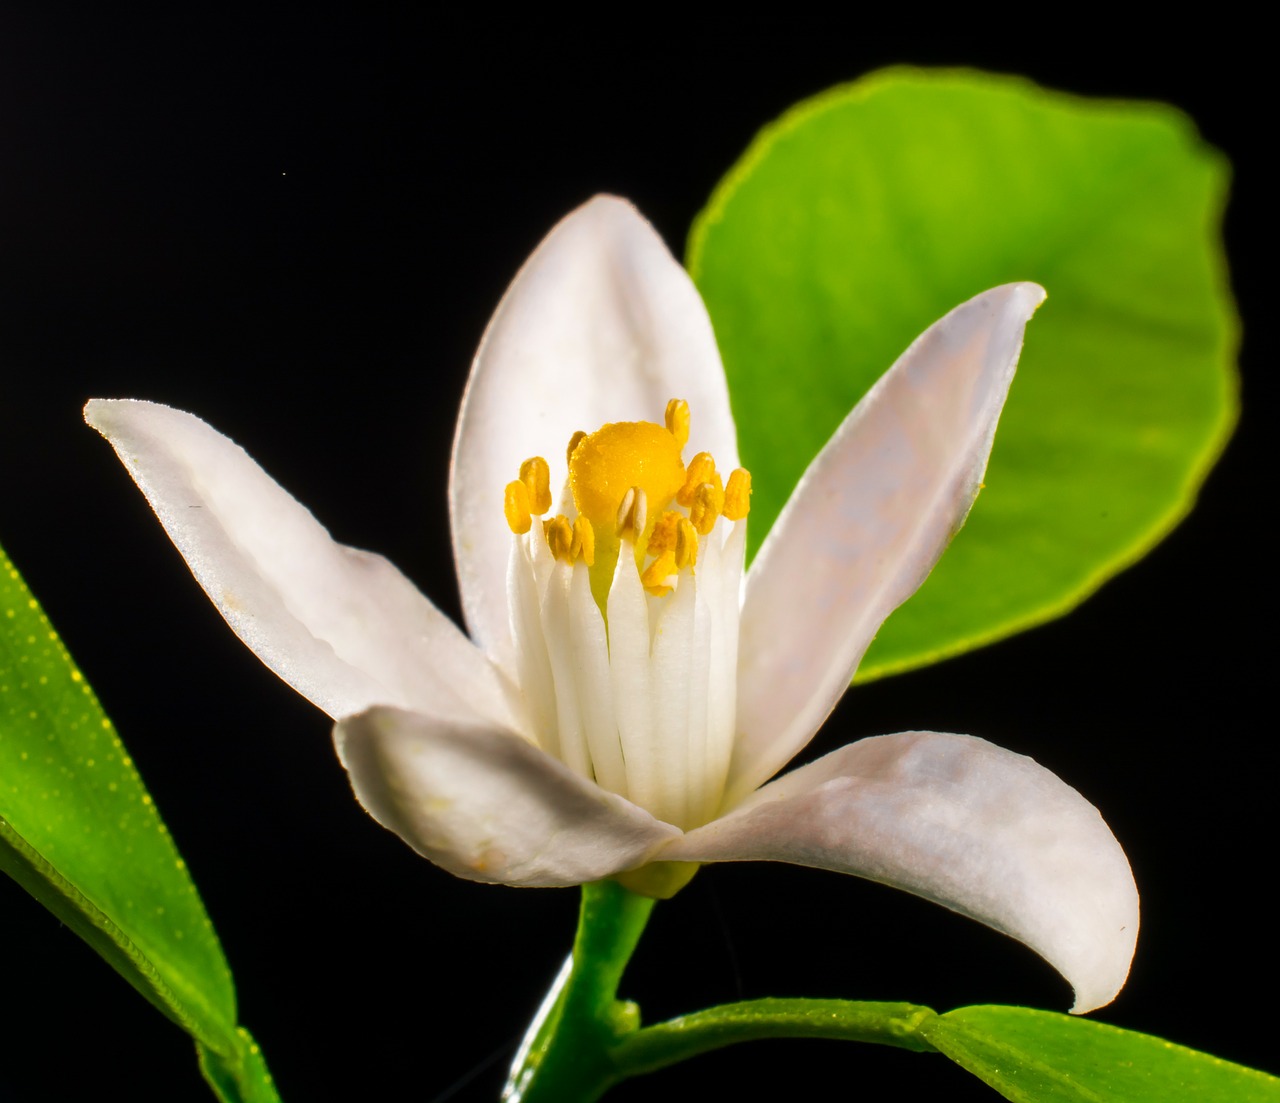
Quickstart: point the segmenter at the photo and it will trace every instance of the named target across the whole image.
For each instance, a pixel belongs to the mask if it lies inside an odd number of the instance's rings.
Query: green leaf
[[[923,1022],[919,1031],[940,1051],[1015,1103],[1167,1103],[1176,1099],[1201,1103],[1279,1103],[1280,1079],[1152,1036],[1068,1015],[1016,1007],[980,1006],[959,1009]]]
[[[1235,423],[1237,325],[1218,237],[1229,167],[1178,111],[1163,105],[1084,100],[1043,90],[1024,80],[968,72],[892,69],[803,102],[764,130],[719,186],[691,232],[688,264],[707,302],[726,365],[745,463],[753,472],[753,547],[758,545],[803,470],[855,402],[921,331],[957,304],[1000,283],[1029,279],[1045,285],[1050,297],[1029,327],[1021,366],[1001,422],[983,492],[965,529],[920,591],[887,622],[858,671],[863,680],[932,662],[1059,616],[1149,549],[1184,515]]]
[[[116,732],[13,564],[0,550],[0,866],[103,957],[148,1000],[195,1039],[207,1077],[224,1100],[243,1103],[276,1099],[257,1046],[236,1024],[236,1004],[231,975],[216,936],[181,857]]]

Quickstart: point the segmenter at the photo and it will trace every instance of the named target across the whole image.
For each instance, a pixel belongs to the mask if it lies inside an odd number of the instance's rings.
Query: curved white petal
[[[1111,1002],[1125,981],[1134,951],[1139,919],[1138,895],[1125,854],[1097,811],[1080,794],[1032,760],[973,737],[926,732],[909,732],[856,742],[772,782],[727,816],[692,832],[662,854],[665,861],[779,860],[858,875],[909,891],[985,923],[1025,943],[1058,969],[1075,989],[1074,1013],[1083,1013]]]
[[[996,425],[1017,363],[1025,324],[1045,296],[1039,286],[1026,283],[997,287],[957,307],[918,338],[857,405],[805,473],[749,570],[741,621],[738,711],[739,739],[729,781],[730,804],[756,788],[807,743],[848,686],[858,662],[886,616],[918,588],[964,520],[981,484]]]
[[[340,722],[334,732],[336,746],[360,802],[379,823],[393,831],[420,854],[455,875],[473,880],[522,886],[568,886],[596,880],[639,865],[680,832],[624,799],[573,773],[561,763],[510,732],[477,725],[455,724],[396,709],[377,708]]]
[[[463,604],[471,636],[509,669],[511,656],[505,584],[509,533],[503,517],[503,489],[517,474],[522,460],[543,455],[551,465],[553,496],[566,476],[565,449],[575,430],[593,431],[606,422],[648,420],[661,423],[668,399],[686,398],[693,414],[687,456],[710,450],[725,471],[737,465],[736,439],[723,372],[707,312],[690,279],[647,221],[624,200],[601,195],[570,214],[553,229],[519,272],[489,324],[472,369],[455,438],[450,494],[453,540]]]
[[[451,717],[513,724],[506,681],[485,656],[394,567],[382,557],[336,544],[310,513],[277,484],[237,445],[191,414],[147,401],[94,399],[85,408],[86,421],[110,441],[199,582],[233,630],[279,676],[336,719],[378,704],[397,704]]]

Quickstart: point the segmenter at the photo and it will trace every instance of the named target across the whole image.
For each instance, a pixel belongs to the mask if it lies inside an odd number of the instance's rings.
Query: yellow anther
[[[573,454],[579,443],[586,438],[588,434],[585,431],[577,430],[572,435],[566,450],[566,456],[567,462],[572,463]]]
[[[697,487],[690,506],[690,522],[699,534],[706,535],[710,533],[724,506],[725,494],[717,485],[707,482]]]
[[[674,552],[668,551],[659,556],[641,575],[641,583],[649,593],[657,597],[662,597],[671,592],[672,588],[668,580],[678,573]]]
[[[723,513],[728,520],[735,521],[741,520],[748,514],[750,506],[750,497],[752,490],[750,473],[746,469],[738,468],[731,473],[725,490]]]
[[[573,527],[566,516],[558,515],[545,523],[544,528],[548,545],[554,558],[560,561],[572,563]]]
[[[689,441],[690,409],[686,400],[673,398],[668,402],[665,413],[665,424],[667,429],[676,440],[681,449]]]
[[[547,461],[541,457],[534,457],[522,462],[519,471],[519,477],[528,489],[531,512],[540,516],[546,513],[551,507],[550,476]]]
[[[650,535],[646,550],[649,555],[656,556],[675,549],[677,540],[677,530],[680,522],[686,519],[683,514],[675,511],[665,511],[659,516]]]
[[[709,453],[703,452],[697,454],[690,462],[687,468],[685,482],[676,496],[678,503],[687,508],[693,504],[694,497],[701,485],[710,483],[718,489],[723,489],[721,478],[716,469],[713,457]]]
[[[516,534],[523,534],[528,532],[531,526],[531,516],[528,487],[521,481],[513,481],[506,486],[504,494],[504,514],[511,531]]]
[[[647,422],[622,422],[608,424],[577,442],[569,461],[570,485],[578,512],[589,518],[600,537],[620,519],[619,505],[631,488],[644,490],[646,501],[658,509],[670,501],[685,482],[685,472],[676,440],[663,426]],[[636,531],[643,532],[643,524]]]
[[[681,517],[676,530],[676,539],[674,551],[676,564],[679,569],[696,564],[698,545],[697,532],[688,518]]]
[[[571,554],[574,561],[580,559],[589,567],[594,566],[595,556],[595,545],[594,530],[590,521],[584,516],[580,515],[573,521],[573,536],[571,548]]]
[[[615,528],[620,535],[627,527],[634,506],[636,493],[634,488],[630,488],[623,497],[616,513]]]
[[[618,508],[616,515],[616,531],[620,537],[628,537],[634,541],[643,534],[647,518],[647,496],[642,487],[634,486],[627,490]]]

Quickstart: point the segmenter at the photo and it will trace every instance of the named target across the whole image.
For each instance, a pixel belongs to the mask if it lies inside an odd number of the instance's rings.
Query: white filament
[[[643,807],[659,819],[687,830],[710,820],[719,812],[734,736],[739,608],[743,567],[745,521],[718,520],[710,533],[700,537],[696,565],[680,569],[672,592],[658,598],[646,593],[628,543],[622,545],[606,602],[607,623],[593,597],[586,563],[556,561],[548,550],[540,518],[525,535],[513,535],[508,584],[519,677],[536,743],[575,772]]]

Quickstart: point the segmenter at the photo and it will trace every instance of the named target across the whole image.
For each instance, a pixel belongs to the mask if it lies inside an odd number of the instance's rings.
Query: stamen
[[[673,588],[668,581],[678,574],[678,570],[674,552],[668,551],[659,556],[641,575],[641,581],[647,592],[656,597],[663,597],[670,593]]]
[[[697,533],[689,519],[680,517],[676,532],[676,538],[674,551],[676,566],[681,569],[696,564],[698,545]]]
[[[549,465],[543,457],[534,457],[522,462],[519,471],[519,479],[528,488],[531,512],[540,516],[544,514],[551,508],[552,500],[550,489]]]
[[[656,521],[645,550],[647,555],[654,557],[654,562],[642,576],[644,583],[655,596],[662,596],[671,589],[663,584],[663,580],[671,574],[693,564],[696,560],[697,550],[697,533],[687,517],[682,513],[675,511],[665,511]]]
[[[642,488],[637,487],[632,518],[632,525],[638,538],[644,533],[647,521],[647,495]]]
[[[571,547],[571,555],[574,562],[580,559],[589,567],[594,566],[595,556],[595,545],[594,530],[589,520],[584,516],[580,515],[573,521],[573,535]]]
[[[512,532],[518,535],[527,533],[531,526],[531,514],[528,488],[523,481],[514,481],[506,485],[504,496],[504,515]]]
[[[723,491],[714,484],[708,482],[700,485],[693,496],[690,508],[690,522],[700,535],[706,535],[710,533],[723,509],[725,497]]]
[[[678,503],[687,508],[691,506],[698,488],[703,484],[710,483],[718,489],[723,490],[721,478],[716,470],[714,460],[710,453],[704,452],[696,454],[687,467],[685,483],[676,495]]]
[[[746,525],[729,523],[713,536],[719,516],[736,523],[750,511],[751,478],[742,468],[722,478],[710,453],[699,453],[686,468],[682,450],[689,440],[690,410],[684,399],[669,401],[663,422],[617,422],[573,435],[566,450],[569,470],[563,497],[553,498],[548,465],[540,455],[526,460],[504,492],[503,514],[513,533],[532,535],[509,543],[508,591],[521,685],[529,704],[530,737],[573,772],[643,807],[661,820],[686,829],[708,822],[720,807],[733,746],[738,652],[738,620]],[[551,516],[554,501],[569,515]]]
[[[544,529],[548,545],[554,558],[560,562],[572,563],[573,526],[564,515],[559,515],[544,524]]]
[[[634,486],[625,493],[617,513],[617,530],[619,537],[637,540],[644,532],[647,516],[647,496],[642,487]]]
[[[616,518],[616,529],[621,536],[626,528],[635,503],[636,487],[631,487],[625,494],[618,508]]]
[[[665,424],[667,429],[676,440],[681,448],[688,442],[690,427],[690,409],[686,400],[673,398],[668,402],[665,413]]]
[[[725,517],[732,522],[743,519],[749,512],[752,489],[750,472],[743,468],[738,468],[731,473],[725,491],[723,511]]]
[[[649,538],[646,550],[649,555],[656,556],[675,549],[677,540],[677,530],[680,522],[686,520],[683,514],[675,511],[665,511],[659,517]]]

